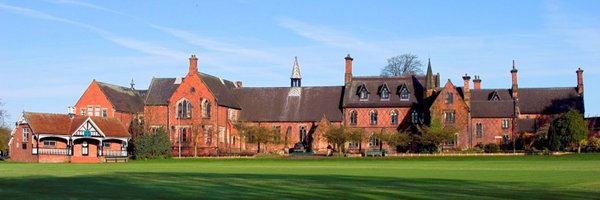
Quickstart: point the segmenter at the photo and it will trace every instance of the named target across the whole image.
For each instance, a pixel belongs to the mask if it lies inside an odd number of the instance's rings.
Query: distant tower
[[[291,78],[291,87],[301,87],[301,75],[299,66],[298,62],[297,57],[295,57],[292,74],[290,80]]]
[[[131,88],[131,90],[135,90],[135,84],[134,79],[132,79],[130,84],[131,86],[130,90]]]

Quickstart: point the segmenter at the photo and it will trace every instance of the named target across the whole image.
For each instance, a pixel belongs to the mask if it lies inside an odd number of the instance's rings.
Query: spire
[[[431,62],[429,58],[428,60],[428,65],[426,77],[426,89],[435,89],[435,82],[434,77],[432,71]]]
[[[298,62],[297,56],[296,55],[294,62],[292,74],[290,78],[291,80],[291,87],[301,87],[301,77],[300,68]]]
[[[135,90],[135,83],[133,77],[130,84],[131,86],[131,88],[129,89],[134,90]]]

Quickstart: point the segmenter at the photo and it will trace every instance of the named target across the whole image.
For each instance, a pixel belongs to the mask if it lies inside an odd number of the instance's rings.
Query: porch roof
[[[23,116],[29,125],[35,133],[40,134],[72,135],[82,124],[86,122],[88,117],[106,137],[131,137],[123,124],[118,119],[107,117],[100,117],[76,116],[72,118],[66,114],[39,113],[29,112],[23,112]]]

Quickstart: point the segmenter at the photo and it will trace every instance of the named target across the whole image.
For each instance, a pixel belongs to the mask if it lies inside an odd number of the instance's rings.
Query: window
[[[407,89],[405,88],[407,87],[402,87],[402,88],[400,92],[400,100],[403,101],[408,101],[409,99],[409,93]]]
[[[454,96],[454,94],[450,92],[448,92],[446,96],[446,103],[449,104],[453,104]]]
[[[80,111],[80,113],[83,117],[85,115],[86,111],[83,107]]]
[[[185,99],[178,103],[177,114],[178,118],[181,119],[191,119],[192,117],[192,110],[193,108],[192,103]]]
[[[232,140],[232,144],[235,145],[236,143],[236,137],[233,137]]]
[[[393,110],[391,113],[391,124],[394,125],[398,124],[399,122],[398,116],[398,112],[397,110]]]
[[[306,126],[301,126],[300,129],[300,135],[299,133],[300,138],[300,142],[305,143],[307,142],[307,131]]]
[[[23,142],[28,142],[29,134],[29,128],[23,128]]]
[[[274,133],[275,131],[274,140],[277,141],[281,141],[281,126],[274,126]]]
[[[375,136],[371,136],[369,140],[369,146],[372,147],[377,147],[381,145],[381,143],[380,139]]]
[[[390,92],[387,86],[387,84],[384,84],[380,92],[381,100],[384,101],[388,101],[390,98]]]
[[[496,94],[494,94],[490,100],[493,101],[500,101],[500,99],[498,95]]]
[[[360,86],[358,91],[360,100],[363,101],[367,101],[369,97],[369,93],[365,85],[364,84]]]
[[[350,141],[348,146],[349,146],[350,149],[358,148],[359,147],[359,143],[355,141]]]
[[[188,133],[186,132],[188,132],[186,128],[182,128],[184,129],[180,129],[181,133],[181,142],[185,143],[186,142],[187,142],[188,137]]]
[[[225,128],[223,127],[219,127],[219,142],[221,143],[225,143]]]
[[[510,138],[508,134],[504,134],[503,137],[503,144],[506,145],[510,144]]]
[[[234,109],[228,109],[228,113],[229,117],[228,115],[230,121],[237,121],[237,111]]]
[[[482,138],[483,136],[483,127],[481,123],[476,123],[476,134],[477,138]]]
[[[354,111],[351,111],[350,116],[350,124],[352,125],[356,125],[357,123],[357,119],[358,115],[357,117],[358,114],[356,110],[352,110]]]
[[[504,129],[508,129],[510,125],[509,120],[507,119],[503,119],[502,122],[502,128]]]
[[[453,111],[448,111],[444,112],[445,123],[449,123],[450,124],[455,123],[455,112]]]
[[[89,153],[89,148],[87,140],[86,142],[85,140],[82,144],[82,155],[87,156]]]
[[[205,130],[205,143],[208,144],[212,144],[212,129],[213,128],[209,127]]]
[[[56,145],[56,140],[44,140],[43,142],[43,146],[46,147],[55,147]]]
[[[370,113],[370,119],[371,125],[376,125],[378,122],[378,112],[374,110],[373,109]]]
[[[111,147],[111,143],[109,142],[103,142],[103,147],[110,148]]]
[[[87,112],[88,116],[93,116],[93,106],[88,106],[87,108]]]
[[[203,118],[210,118],[211,116],[211,103],[207,100],[205,99],[203,103],[202,110],[202,114]]]
[[[95,112],[94,116],[100,116],[100,109],[101,107],[100,106],[96,106],[95,108]]]
[[[103,108],[102,111],[102,117],[107,117],[108,116],[108,112],[107,114],[108,111],[107,108]]]
[[[415,109],[411,114],[411,120],[413,124],[417,124],[419,121],[418,117],[418,113]]]

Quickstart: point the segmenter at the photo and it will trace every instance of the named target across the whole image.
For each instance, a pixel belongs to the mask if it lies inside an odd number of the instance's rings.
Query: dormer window
[[[497,92],[498,91],[494,91],[491,95],[490,99],[488,100],[493,101],[499,101],[501,100]]]
[[[411,114],[411,120],[413,124],[417,124],[419,121],[418,117],[418,113],[415,109]]]
[[[450,92],[449,91],[446,95],[446,104],[453,104],[454,100],[454,94]]]
[[[402,101],[408,101],[410,97],[409,94],[409,92],[405,84],[403,84],[400,89],[399,92],[401,102]]]
[[[390,91],[386,83],[384,83],[380,90],[380,96],[382,101],[389,101],[390,97]]]
[[[360,86],[358,90],[358,94],[361,101],[367,101],[369,97],[369,93],[365,85],[364,84]]]

